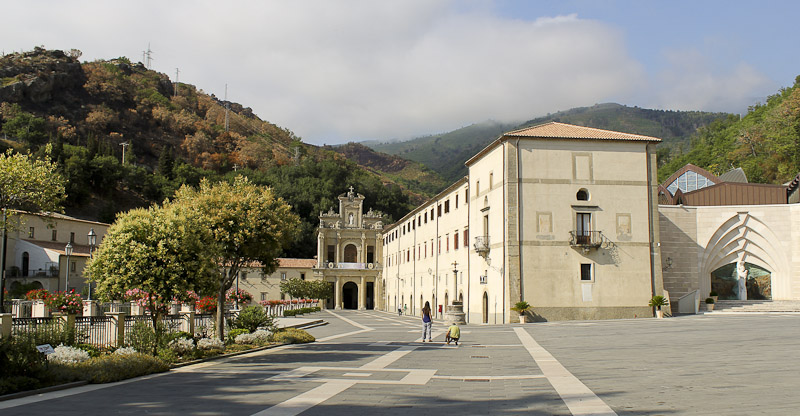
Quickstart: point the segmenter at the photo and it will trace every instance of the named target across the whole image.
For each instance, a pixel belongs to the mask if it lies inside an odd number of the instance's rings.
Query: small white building
[[[7,249],[6,278],[5,286],[10,292],[22,285],[29,284],[53,292],[68,289],[81,293],[88,284],[83,275],[84,267],[90,257],[89,231],[96,233],[96,245],[92,248],[97,249],[108,229],[109,224],[84,220],[60,214],[47,213],[35,214],[16,212],[12,217],[13,225],[9,234]],[[72,248],[71,256],[67,256],[66,249],[68,243]]]

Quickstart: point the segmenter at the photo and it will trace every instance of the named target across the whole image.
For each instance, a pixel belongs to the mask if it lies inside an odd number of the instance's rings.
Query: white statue
[[[747,300],[747,294],[746,283],[748,272],[745,267],[745,262],[741,258],[737,264],[737,275],[738,279],[737,282],[738,294],[739,300]]]

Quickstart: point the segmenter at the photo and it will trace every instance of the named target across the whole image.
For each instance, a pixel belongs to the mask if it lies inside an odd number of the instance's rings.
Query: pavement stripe
[[[294,416],[316,405],[325,401],[347,389],[357,383],[354,381],[334,381],[326,383],[304,393],[257,413],[252,416]]]
[[[600,416],[616,416],[616,413],[577,378],[564,367],[546,350],[538,344],[528,332],[521,328],[513,328],[516,334],[550,383],[565,403],[573,415]]]

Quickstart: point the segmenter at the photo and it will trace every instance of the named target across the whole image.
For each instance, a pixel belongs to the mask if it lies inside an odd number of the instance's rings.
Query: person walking
[[[431,332],[432,328],[432,318],[431,313],[432,313],[430,305],[428,301],[426,301],[424,306],[422,310],[423,332],[423,338],[422,342],[425,342],[426,338],[428,339],[428,342],[432,342]]]

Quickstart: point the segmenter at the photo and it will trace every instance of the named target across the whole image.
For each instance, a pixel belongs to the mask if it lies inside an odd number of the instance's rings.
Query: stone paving
[[[650,415],[697,414],[707,415],[798,415],[800,382],[798,353],[800,314],[694,316],[655,320],[578,321],[497,326],[463,325],[460,346],[443,344],[445,325],[438,321],[433,325],[434,343],[421,343],[420,319],[373,311],[325,311],[311,315],[311,319],[324,319],[330,324],[309,329],[319,342],[285,347],[185,367],[162,374],[103,385],[91,385],[0,403],[0,415],[61,414],[100,414],[367,415],[440,415],[452,413],[470,415],[519,414],[550,415]]]

